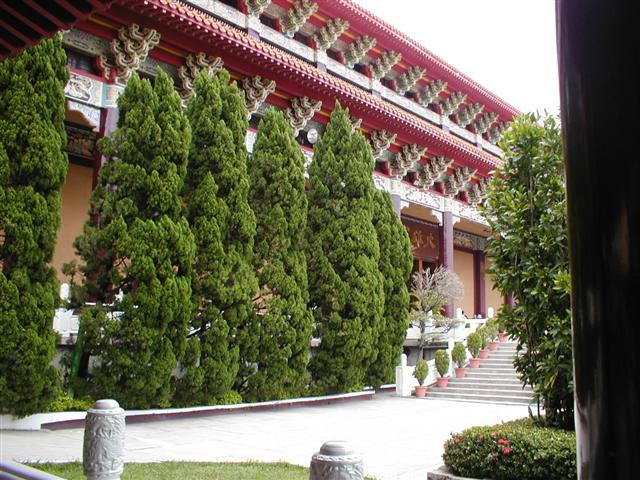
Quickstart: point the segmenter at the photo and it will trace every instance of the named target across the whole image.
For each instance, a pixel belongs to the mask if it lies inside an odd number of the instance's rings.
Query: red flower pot
[[[499,342],[505,342],[507,339],[507,334],[503,332],[499,332],[498,337],[499,335]]]
[[[499,345],[499,342],[497,341],[493,341],[489,343],[489,349],[490,351],[494,351],[498,349]]]
[[[426,397],[427,386],[416,386],[415,389],[415,396],[418,398],[422,398]]]
[[[478,368],[479,366],[479,358],[472,358],[468,361],[470,362],[470,367],[473,368]]]
[[[488,348],[484,348],[479,351],[478,359],[485,359],[488,357],[489,353],[489,349]]]
[[[436,380],[436,386],[441,388],[449,386],[448,385],[449,377],[438,377]]]
[[[456,378],[464,378],[466,370],[463,366],[462,368],[455,368],[455,374]]]

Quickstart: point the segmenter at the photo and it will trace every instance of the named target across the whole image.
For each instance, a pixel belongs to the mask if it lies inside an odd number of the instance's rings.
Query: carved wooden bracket
[[[391,163],[390,173],[394,178],[401,179],[406,175],[409,170],[415,169],[418,162],[422,156],[427,150],[427,148],[416,144],[406,144],[408,145],[403,145],[401,151],[396,154],[393,161]]]
[[[452,114],[465,99],[466,99],[467,95],[461,92],[453,92],[447,97],[439,101],[438,105],[440,109],[440,114],[444,116],[448,116]]]
[[[432,80],[421,90],[418,93],[419,102],[422,106],[426,107],[436,102],[439,97],[440,93],[444,91],[447,86],[447,82],[440,80]]]
[[[482,115],[476,120],[473,123],[474,130],[478,134],[482,134],[486,132],[490,127],[498,118],[498,114],[493,112],[489,112]]]
[[[389,132],[385,130],[376,130],[371,132],[370,137],[370,142],[372,149],[374,160],[379,161],[384,160],[384,153],[396,139],[397,134]]]
[[[481,178],[477,183],[471,184],[467,191],[469,203],[473,205],[477,205],[483,201],[486,195],[486,191],[489,183],[489,178]]]
[[[497,143],[501,140],[503,133],[506,128],[506,123],[502,122],[489,129],[487,133],[488,140],[493,144]]]
[[[445,180],[445,188],[447,196],[455,196],[459,191],[463,189],[470,180],[477,170],[472,170],[467,167],[461,167],[454,170],[451,175],[447,176]]]
[[[350,119],[352,127],[352,132],[354,132],[358,129],[359,129],[362,123],[362,118],[353,117],[353,115]]]
[[[260,76],[255,76],[253,77],[246,77],[242,80],[241,85],[245,93],[246,104],[247,108],[247,114],[249,118],[257,111],[261,104],[265,101],[269,94],[273,93],[276,88],[276,82],[272,80],[264,79]]]
[[[368,66],[372,74],[372,78],[379,80],[385,76],[391,69],[395,65],[401,60],[402,54],[398,52],[394,51],[385,51],[374,61]]]
[[[432,187],[435,182],[439,180],[446,173],[449,166],[453,164],[453,160],[447,158],[442,156],[432,158],[428,164],[424,164],[417,172],[415,183],[417,186],[426,190]]]
[[[212,76],[218,73],[223,66],[223,62],[221,58],[206,55],[203,51],[196,54],[191,54],[186,57],[186,65],[180,66],[178,69],[178,76],[182,82],[181,96],[186,99],[192,95],[194,86],[193,83],[197,75],[202,71],[206,71],[208,75]]]
[[[367,35],[363,35],[355,39],[347,48],[344,53],[345,62],[348,67],[352,68],[361,61],[364,56],[376,45],[377,41],[375,38]]]
[[[424,75],[427,69],[415,66],[410,67],[397,78],[396,83],[396,91],[401,94],[403,94],[410,90]]]
[[[111,58],[105,54],[100,55],[98,62],[99,67],[107,78],[110,76],[112,70],[116,71],[117,79],[121,82],[125,83],[130,77],[132,72],[138,69],[147,57],[150,50],[160,43],[160,33],[153,29],[141,28],[136,24],[131,25],[121,27],[118,31],[118,38],[112,40],[110,46]]]
[[[249,14],[253,16],[258,17],[262,14],[271,3],[271,0],[244,0],[244,3],[247,8]]]
[[[340,18],[331,19],[313,35],[313,39],[318,50],[324,51],[330,48],[335,42],[349,27],[349,22]]]
[[[457,124],[461,127],[465,127],[470,124],[481,111],[485,108],[483,104],[477,103],[471,103],[457,110],[455,114],[457,119]]]
[[[284,34],[292,38],[295,34],[319,8],[318,4],[309,0],[297,0],[294,4],[292,8],[288,10],[280,19],[280,23]]]
[[[289,107],[285,110],[284,114],[294,131],[294,136],[297,136],[300,131],[305,127],[308,122],[322,107],[322,102],[313,100],[306,96],[304,97],[296,97],[291,99]]]

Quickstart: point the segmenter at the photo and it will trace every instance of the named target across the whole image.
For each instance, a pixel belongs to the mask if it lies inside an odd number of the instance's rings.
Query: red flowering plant
[[[524,419],[505,423],[501,425],[485,427],[474,427],[461,432],[452,434],[445,444],[443,458],[445,463],[454,474],[466,477],[483,478],[502,480],[517,478],[521,480],[564,479],[576,479],[575,433],[539,426],[529,419]]]

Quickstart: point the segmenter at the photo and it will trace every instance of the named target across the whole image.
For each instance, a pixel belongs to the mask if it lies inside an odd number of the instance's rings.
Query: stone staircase
[[[471,368],[467,365],[465,378],[459,379],[451,377],[448,386],[440,389],[434,385],[428,389],[427,398],[477,402],[512,404],[530,404],[533,400],[533,393],[530,386],[523,388],[512,363],[516,355],[516,342],[501,342],[497,351],[491,351],[487,359],[481,359],[479,368]]]

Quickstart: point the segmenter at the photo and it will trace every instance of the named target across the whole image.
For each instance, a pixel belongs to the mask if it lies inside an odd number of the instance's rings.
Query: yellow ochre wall
[[[73,246],[74,239],[82,232],[83,226],[88,217],[89,206],[88,202],[92,189],[92,168],[69,163],[66,181],[62,189],[61,227],[58,232],[57,242],[53,257],[52,264],[57,270],[59,282],[64,282],[68,280],[61,274],[61,268],[63,264],[76,258]]]
[[[460,300],[454,303],[454,316],[455,314],[455,309],[461,307],[468,318],[472,318],[474,315],[474,286],[473,263],[473,254],[471,253],[454,249],[453,261],[454,271],[459,277],[464,286],[464,297]]]
[[[485,272],[485,288],[486,308],[493,307],[496,314],[503,303],[503,297],[498,290],[493,289],[493,282],[492,278],[490,274]],[[486,257],[485,264],[485,269],[489,268],[491,264],[490,260]]]

